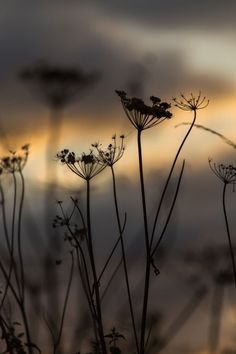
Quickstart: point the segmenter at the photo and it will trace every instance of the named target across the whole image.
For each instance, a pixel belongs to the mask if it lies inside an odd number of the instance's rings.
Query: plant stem
[[[12,174],[14,186],[13,206],[12,216],[11,235],[11,247],[10,252],[11,260],[9,274],[9,281],[10,281],[12,269],[14,268],[14,272],[18,289],[20,297],[21,295],[21,289],[17,271],[15,264],[14,254],[15,238],[15,224],[16,214],[16,210],[17,204],[16,206],[17,200],[17,183],[15,173],[13,172]]]
[[[126,257],[125,249],[123,237],[123,231],[124,231],[122,227],[120,217],[118,204],[116,186],[116,182],[114,170],[113,165],[111,165],[112,178],[113,184],[113,191],[115,207],[117,221],[120,237],[121,249],[122,253],[122,257],[124,269],[125,278],[127,290],[129,306],[130,310],[131,318],[132,322],[132,326],[134,334],[135,342],[137,353],[139,353],[139,347],[137,334],[135,321],[132,301],[129,282]]]
[[[185,164],[185,160],[183,160],[181,171],[179,176],[177,185],[173,200],[165,223],[162,231],[158,240],[153,248],[153,250],[150,249],[151,258],[153,258],[154,255],[157,250],[158,249],[165,234],[165,232],[169,223],[177,198],[179,191],[182,178],[184,170]]]
[[[224,183],[223,192],[223,209],[225,221],[226,228],[228,240],[229,248],[232,262],[234,278],[235,288],[236,286],[236,267],[235,263],[233,247],[231,239],[229,227],[227,215],[225,201],[226,191],[227,183]]]
[[[76,245],[75,250],[76,248],[77,261],[78,269],[80,274],[82,285],[85,295],[86,299],[87,299],[91,315],[93,323],[93,324],[95,337],[97,341],[97,330],[96,325],[94,325],[95,322],[97,322],[97,318],[96,309],[93,300],[92,290],[91,289],[89,276],[88,271],[88,267],[86,261],[86,257],[85,257],[83,249],[78,240],[74,235],[74,234],[68,222],[66,225],[69,232]],[[82,213],[80,209],[72,197],[71,198],[74,203],[74,206],[79,210],[83,225],[84,228],[86,228],[85,222]],[[63,218],[66,219],[66,215],[63,209],[61,204],[59,204]],[[86,234],[86,243],[88,246],[88,239]]]
[[[102,354],[106,354],[107,353],[106,346],[104,338],[103,324],[102,322],[101,303],[99,289],[99,285],[98,283],[96,269],[94,257],[93,246],[92,238],[91,225],[90,203],[90,180],[88,179],[86,180],[87,184],[87,221],[88,241],[89,255],[90,259],[93,276],[94,284],[93,283],[95,294],[96,305],[97,311],[98,331],[99,335],[101,348],[102,350]]]
[[[141,190],[142,204],[143,213],[144,229],[145,240],[146,252],[146,264],[145,279],[144,292],[142,312],[141,326],[140,345],[140,354],[145,354],[145,342],[146,324],[148,304],[150,276],[151,259],[150,254],[149,238],[148,229],[148,225],[146,205],[146,200],[144,183],[143,168],[142,154],[141,135],[142,131],[138,130],[137,138],[138,148],[139,167],[140,181]]]
[[[19,171],[20,176],[22,185],[22,190],[21,195],[19,208],[18,223],[18,251],[20,263],[21,279],[21,283],[22,291],[21,289],[22,295],[22,299],[24,302],[25,292],[25,282],[24,267],[22,251],[21,244],[21,227],[22,217],[23,205],[25,193],[25,185],[24,178],[22,172],[23,171]]]
[[[61,320],[59,332],[56,342],[55,344],[54,342],[54,354],[55,354],[59,345],[61,339],[63,328],[66,311],[67,306],[68,302],[69,295],[71,287],[73,275],[74,265],[74,259],[73,252],[71,252],[71,267],[69,277],[68,284],[65,297]]]
[[[164,199],[173,171],[178,158],[181,151],[184,145],[184,144],[188,137],[195,123],[197,115],[196,112],[196,110],[194,110],[193,119],[191,124],[179,147],[174,159],[168,176],[162,192],[155,217],[152,231],[150,244],[150,248],[152,248],[156,227],[159,215]]]

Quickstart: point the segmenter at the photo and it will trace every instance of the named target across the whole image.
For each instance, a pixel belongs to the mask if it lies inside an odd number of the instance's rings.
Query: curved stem
[[[139,169],[140,181],[141,190],[142,204],[143,214],[144,230],[146,250],[146,265],[145,278],[144,293],[143,300],[142,315],[141,324],[140,347],[140,354],[145,354],[145,342],[146,324],[148,304],[149,291],[150,279],[150,269],[151,265],[150,248],[149,242],[148,225],[147,215],[146,202],[145,189],[144,182],[143,167],[142,154],[141,135],[142,131],[138,130],[137,140],[138,146]]]
[[[152,231],[150,245],[150,249],[152,246],[153,242],[156,228],[157,222],[159,215],[164,199],[173,171],[178,158],[183,147],[185,142],[187,139],[195,123],[197,115],[196,112],[196,110],[194,110],[193,120],[182,142],[179,147],[172,164],[170,171],[163,189],[159,203],[155,217]]]
[[[18,249],[20,264],[21,278],[22,294],[22,298],[24,302],[25,290],[25,282],[24,267],[22,251],[21,244],[21,231],[22,215],[23,207],[25,192],[25,185],[24,178],[22,172],[23,171],[19,171],[22,185],[22,191],[21,195],[19,208],[18,223]]]
[[[72,197],[71,198],[72,202],[73,202],[75,207],[78,211],[82,222],[82,224],[85,230],[86,230],[86,225],[83,214],[80,207],[79,206],[77,201]],[[85,234],[86,242],[88,242],[87,236],[86,232]]]
[[[123,262],[122,263],[122,259],[120,259],[119,263],[117,265],[111,275],[109,281],[108,281],[106,286],[101,296],[101,301],[102,303],[104,299],[111,284],[116,275],[120,268]]]
[[[69,295],[71,287],[73,275],[74,265],[74,259],[73,252],[71,252],[71,267],[69,277],[68,284],[65,296],[64,304],[63,308],[62,315],[59,332],[57,340],[55,344],[54,345],[54,354],[56,353],[56,351],[61,339],[64,322],[65,314],[66,314],[66,310],[68,302]]]
[[[132,326],[134,334],[135,342],[137,353],[139,353],[139,349],[138,338],[137,334],[135,321],[134,316],[133,305],[131,295],[129,280],[128,273],[126,257],[124,242],[123,237],[123,231],[124,231],[122,227],[120,217],[118,204],[116,186],[116,182],[114,170],[113,165],[111,165],[112,178],[113,184],[113,191],[115,207],[117,221],[120,237],[121,248],[122,254],[122,258],[124,269],[125,278],[127,290],[130,313],[132,322]]]
[[[10,266],[8,275],[6,278],[6,285],[1,303],[0,308],[1,310],[4,303],[5,299],[7,295],[9,285],[11,281],[12,270],[13,271],[14,269],[15,278],[20,299],[21,297],[21,290],[17,272],[14,256],[14,247],[15,219],[16,209],[17,189],[17,184],[16,180],[15,173],[12,174],[13,178],[14,189],[13,202],[12,220],[11,225],[11,242],[9,239],[7,226],[6,221],[5,208],[3,204],[3,214],[4,226],[4,230],[6,234],[6,240],[9,248],[10,258]],[[1,192],[4,197],[3,191],[1,186]]]
[[[81,261],[79,255],[78,250],[76,247],[77,260],[77,264],[79,272],[81,279],[82,285],[88,304],[93,325],[94,334],[94,338],[98,341],[97,325],[96,326],[97,321],[97,317],[96,310],[92,296],[92,295],[89,282],[88,271],[83,263],[84,263],[83,261],[81,266]],[[85,280],[84,278],[82,264],[85,268]]]
[[[160,236],[157,242],[152,251],[150,248],[151,258],[152,258],[159,247],[163,238],[168,225],[176,202],[179,191],[180,186],[182,178],[185,165],[185,161],[184,159],[182,166],[178,181],[175,193],[170,210],[169,211],[166,221]]]
[[[231,258],[233,269],[234,278],[235,288],[236,286],[236,267],[235,263],[233,247],[231,239],[229,227],[227,215],[225,201],[226,191],[227,183],[224,183],[223,194],[222,198],[223,204],[223,209],[225,221],[226,228],[228,240],[229,247]]]
[[[100,283],[100,281],[113,255],[121,239],[121,234],[123,234],[125,228],[126,222],[126,213],[125,215],[125,219],[123,227],[121,229],[120,235],[115,243],[115,244],[112,249],[106,261],[98,278],[98,283]]]

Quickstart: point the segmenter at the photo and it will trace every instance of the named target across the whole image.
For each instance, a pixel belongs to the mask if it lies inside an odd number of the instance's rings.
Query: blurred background
[[[187,97],[191,92],[197,95],[199,91],[210,100],[209,106],[198,113],[197,124],[210,128],[236,143],[235,131],[236,103],[236,73],[235,22],[236,4],[233,0],[194,2],[183,0],[150,1],[132,0],[111,1],[67,0],[33,2],[29,0],[9,1],[0,3],[0,42],[1,54],[0,77],[0,151],[3,157],[10,150],[16,150],[26,143],[30,144],[29,160],[24,171],[27,186],[24,216],[25,224],[24,250],[28,265],[33,264],[41,243],[51,244],[42,226],[47,213],[47,229],[52,224],[53,218],[58,212],[56,201],[62,200],[69,205],[69,196],[74,195],[79,196],[83,207],[84,183],[56,160],[58,150],[68,148],[78,153],[90,151],[91,143],[98,142],[106,146],[114,133],[125,135],[125,154],[116,166],[120,204],[123,211],[127,213],[126,241],[135,288],[139,286],[140,265],[134,263],[142,247],[140,216],[136,133],[124,113],[115,89],[125,90],[129,96],[142,97],[147,103],[151,94],[169,102],[183,92]],[[182,152],[176,171],[176,178],[183,158],[187,160],[183,181],[174,214],[166,236],[158,263],[161,273],[154,281],[151,298],[153,313],[157,315],[156,336],[170,333],[170,344],[163,349],[163,353],[208,353],[209,343],[214,336],[219,338],[218,353],[234,353],[236,349],[235,337],[236,315],[235,290],[231,282],[222,285],[221,295],[214,295],[216,279],[229,260],[226,235],[221,202],[223,185],[209,169],[208,158],[212,158],[217,163],[235,163],[235,148],[216,135],[199,128],[194,128]],[[180,123],[191,122],[192,112],[183,112],[172,106],[173,118],[143,133],[146,188],[148,198],[149,218],[153,218],[155,205],[177,149],[188,127]],[[93,183],[93,219],[99,257],[102,261],[115,239],[112,222],[113,218],[110,174],[105,171]],[[69,82],[60,93],[60,103],[54,101],[47,89],[50,78],[42,83],[34,73],[45,65],[54,68],[77,70],[77,81]],[[111,310],[117,301],[112,294],[119,294],[114,286],[110,290],[106,304],[108,329],[118,320],[120,332],[124,326],[121,316],[123,303],[114,310],[114,322],[111,318]],[[233,188],[228,188],[227,207],[233,240],[235,245],[235,195]],[[170,326],[186,306],[188,315],[175,326],[180,330],[176,332]],[[214,323],[222,321],[220,330],[211,326],[212,314],[220,312]],[[69,250],[63,249],[59,255],[67,260]],[[49,210],[45,207],[45,196],[47,196]],[[70,332],[71,324],[68,320],[66,327]],[[71,86],[73,90],[66,96]]]

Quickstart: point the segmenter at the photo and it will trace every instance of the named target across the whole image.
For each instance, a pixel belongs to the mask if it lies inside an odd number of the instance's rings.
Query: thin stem
[[[12,174],[14,187],[13,204],[12,216],[11,235],[11,248],[10,252],[11,260],[9,274],[9,281],[11,277],[12,270],[14,267],[14,272],[18,289],[20,297],[21,295],[21,289],[17,271],[15,264],[14,256],[15,236],[15,225],[16,213],[17,193],[17,183],[15,173],[13,172]]]
[[[229,247],[231,258],[233,269],[234,278],[235,288],[236,286],[236,267],[235,263],[233,247],[231,239],[229,227],[227,215],[225,201],[226,191],[227,183],[224,183],[223,192],[223,209],[225,221],[226,228],[228,240]]]
[[[0,181],[0,185],[1,203],[2,215],[3,223],[4,233],[6,240],[8,250],[10,255],[11,255],[11,249],[9,235],[8,229],[6,216],[5,201],[5,197],[3,188],[1,183]],[[3,307],[4,302],[7,295],[10,279],[11,277],[12,267],[11,265],[12,263],[10,259],[10,268],[9,273],[7,278],[7,282],[4,290],[0,306],[0,314]]]
[[[141,190],[142,204],[143,213],[144,229],[145,240],[146,250],[146,266],[145,279],[144,292],[142,312],[141,327],[140,350],[140,354],[145,354],[145,342],[146,324],[148,304],[149,291],[150,279],[150,270],[151,264],[150,249],[149,242],[148,225],[146,205],[146,200],[144,183],[143,168],[142,154],[141,135],[142,131],[138,130],[137,138],[138,148],[139,167],[140,181]]]
[[[4,234],[6,239],[7,247],[10,254],[11,250],[10,252],[11,249],[9,235],[7,223],[6,213],[5,198],[4,192],[1,181],[0,182],[0,188],[1,202],[2,216],[3,222]]]
[[[23,175],[21,169],[19,172],[21,180],[22,186],[22,191],[21,195],[19,208],[18,223],[18,249],[20,264],[21,278],[22,294],[22,298],[24,302],[25,290],[25,282],[24,267],[22,251],[21,244],[21,231],[22,215],[23,207],[25,192],[25,184]]]
[[[122,259],[121,258],[119,262],[112,273],[112,275],[110,277],[109,281],[108,281],[106,286],[101,296],[101,301],[102,303],[104,299],[111,284],[114,278],[123,262],[122,263]]]
[[[175,204],[178,196],[181,182],[184,170],[185,165],[185,161],[184,159],[182,166],[178,181],[175,193],[167,218],[164,226],[160,236],[156,244],[153,249],[153,251],[150,250],[151,254],[151,258],[152,258],[159,247],[164,236],[172,214],[174,209]]]
[[[72,202],[73,202],[75,207],[78,211],[79,212],[82,223],[83,226],[86,231],[86,226],[83,214],[80,207],[79,206],[77,201],[72,197],[71,198]],[[86,242],[88,242],[87,235],[85,232]]]
[[[26,313],[24,304],[22,302],[21,306],[21,310],[24,323],[26,334],[27,342],[28,346],[28,350],[29,354],[33,354],[32,343],[29,327],[28,323],[28,319]]]
[[[71,287],[73,275],[74,265],[74,259],[73,252],[71,252],[71,267],[69,277],[68,284],[65,296],[64,304],[63,308],[62,315],[59,332],[57,340],[55,344],[54,345],[54,354],[55,354],[58,346],[60,342],[62,334],[64,322],[68,300]]]
[[[135,321],[131,294],[129,281],[127,265],[125,249],[123,237],[123,229],[121,223],[119,211],[117,195],[116,186],[116,182],[114,170],[113,165],[111,165],[112,178],[113,184],[113,191],[115,207],[117,221],[120,238],[121,247],[123,264],[124,268],[125,279],[126,283],[128,298],[129,305],[131,318],[132,322],[132,326],[134,334],[135,342],[137,353],[139,353],[139,348],[138,339]]]
[[[19,296],[13,286],[9,280],[9,276],[8,276],[6,271],[0,260],[0,268],[6,281],[8,283],[14,297],[20,309],[23,320],[26,333],[27,341],[28,344],[32,343],[29,329],[27,316],[25,311],[25,307],[20,296],[20,293]],[[29,354],[33,354],[32,348],[29,344],[28,349]]]
[[[173,171],[178,158],[183,147],[185,142],[187,139],[195,123],[197,115],[196,112],[194,109],[193,120],[190,126],[190,127],[187,132],[179,147],[172,164],[170,171],[163,189],[159,203],[155,217],[152,231],[150,244],[150,248],[151,248],[154,240],[154,237],[157,223],[160,212],[169,183],[172,176]]]
[[[77,258],[77,262],[80,275],[83,288],[86,298],[88,302],[91,315],[93,323],[94,329],[95,338],[97,339],[97,329],[95,325],[94,327],[94,322],[98,321],[97,320],[97,315],[95,306],[93,300],[93,296],[91,288],[90,283],[87,264],[83,249],[74,234],[69,224],[70,223],[66,223],[66,226],[70,234],[76,245],[75,249],[76,249]],[[61,204],[59,204],[63,218],[66,219],[66,216],[63,209]],[[82,263],[80,259],[79,254],[81,255],[82,261]],[[83,222],[83,226],[86,227],[84,221]],[[72,199],[74,203],[76,202]],[[84,276],[83,273],[83,269],[84,271]],[[85,275],[85,280],[84,278]]]
[[[94,286],[96,305],[97,310],[98,328],[99,335],[100,339],[100,343],[102,351],[103,354],[107,354],[106,346],[104,338],[103,324],[102,322],[101,303],[99,290],[99,286],[97,278],[96,268],[95,264],[92,239],[91,224],[90,203],[90,180],[88,179],[86,180],[87,184],[87,220],[88,240],[89,254],[92,270],[94,282]]]
[[[100,283],[100,281],[113,255],[121,239],[121,234],[123,234],[125,228],[127,217],[126,219],[126,215],[125,213],[125,218],[123,227],[121,229],[120,235],[115,243],[115,244],[112,249],[106,261],[98,278],[98,282]]]
[[[83,263],[80,266],[80,259],[77,247],[76,249],[77,259],[77,264],[80,275],[83,288],[88,303],[91,316],[93,325],[95,339],[98,341],[98,336],[96,322],[97,324],[97,318],[96,309],[93,300],[89,282],[88,272],[85,266],[85,279],[84,279],[82,267]]]
[[[15,220],[16,208],[17,186],[15,174],[16,173],[13,173],[14,190],[13,201],[13,207],[11,228],[11,241],[10,243],[6,219],[4,194],[2,186],[1,185],[2,207],[3,218],[4,230],[5,234],[8,248],[10,256],[10,266],[8,276],[4,278],[6,278],[6,284],[1,303],[0,308],[0,312],[2,308],[8,291],[9,285],[11,281],[12,270],[14,269],[15,278],[16,278],[17,287],[19,294],[19,298],[21,298],[21,291],[17,273],[15,261],[14,256],[14,242]]]

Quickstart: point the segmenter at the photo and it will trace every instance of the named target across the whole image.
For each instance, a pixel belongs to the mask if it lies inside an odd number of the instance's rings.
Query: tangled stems
[[[69,295],[71,287],[73,275],[74,265],[74,259],[73,252],[71,252],[71,267],[69,277],[68,284],[65,296],[64,304],[63,307],[61,320],[59,332],[56,342],[54,344],[54,354],[56,354],[56,351],[60,343],[61,338],[63,329],[65,316],[66,312],[67,305],[68,303]]]
[[[124,269],[125,279],[127,290],[129,306],[131,317],[132,322],[132,326],[134,334],[135,342],[137,353],[139,353],[139,347],[137,334],[135,321],[132,301],[129,282],[128,272],[127,265],[123,235],[123,230],[124,228],[122,227],[120,217],[118,204],[116,186],[116,182],[113,164],[110,165],[111,168],[113,185],[113,191],[115,207],[116,215],[118,226],[120,237],[121,248],[122,254],[122,258]]]
[[[23,205],[25,194],[25,186],[23,174],[22,172],[27,162],[29,153],[29,145],[25,144],[21,149],[21,154],[10,150],[10,154],[0,159],[0,175],[10,175],[13,181],[13,200],[10,227],[10,231],[8,228],[6,214],[4,192],[3,185],[0,186],[0,190],[2,209],[3,225],[5,236],[6,244],[10,259],[9,269],[6,268],[4,264],[0,261],[0,268],[6,283],[0,306],[0,311],[2,311],[6,297],[8,293],[9,288],[18,305],[24,324],[26,335],[28,351],[30,354],[33,352],[28,319],[25,303],[24,288],[25,288],[24,275],[24,267],[21,243],[21,229]],[[19,174],[21,186],[20,193],[18,188],[17,173]],[[19,257],[19,272],[18,274],[17,261],[17,257]],[[15,283],[12,279],[12,272],[15,277]],[[16,247],[18,247],[17,252],[14,251]],[[17,245],[15,244],[17,236]],[[18,204],[18,198],[19,200],[19,207]]]
[[[228,240],[229,247],[231,258],[233,269],[234,278],[235,288],[236,286],[236,267],[234,255],[232,242],[231,239],[229,227],[227,215],[225,202],[226,190],[228,183],[225,182],[224,184],[222,198],[223,206],[223,210],[225,221],[226,228]]]
[[[90,180],[100,173],[107,166],[107,162],[102,162],[91,150],[89,154],[84,153],[80,156],[76,157],[74,152],[70,152],[67,148],[58,153],[57,156],[61,162],[67,165],[68,168],[74,173],[81,178],[86,181],[86,194],[87,228],[87,241],[89,256],[93,279],[93,287],[92,294],[95,293],[96,313],[96,318],[101,349],[103,354],[107,353],[104,337],[103,325],[102,321],[101,302],[99,289],[99,285],[96,268],[93,247],[91,227],[90,200]]]
[[[91,223],[90,202],[90,180],[89,177],[86,181],[87,193],[87,228],[88,244],[89,254],[91,265],[93,275],[94,285],[93,283],[95,294],[97,313],[97,320],[98,330],[102,352],[103,354],[107,354],[106,346],[104,338],[103,324],[102,320],[101,305],[99,286],[96,269],[94,257],[93,247],[92,240]]]
[[[76,236],[70,225],[70,221],[74,213],[75,209],[77,209],[80,215],[84,231],[86,227],[85,221],[77,200],[71,197],[74,204],[73,210],[70,216],[71,217],[67,217],[62,206],[62,202],[58,202],[61,212],[63,219],[55,219],[54,224],[54,228],[57,224],[58,220],[60,220],[59,225],[65,225],[70,235],[71,241],[70,242],[72,247],[74,247],[76,252],[77,258],[77,264],[84,292],[89,306],[90,312],[92,318],[94,330],[94,334],[97,342],[98,339],[96,322],[97,324],[97,318],[96,309],[94,304],[92,291],[91,289],[87,263],[83,248]],[[85,235],[86,239],[86,243],[88,246],[88,240],[87,235]]]

